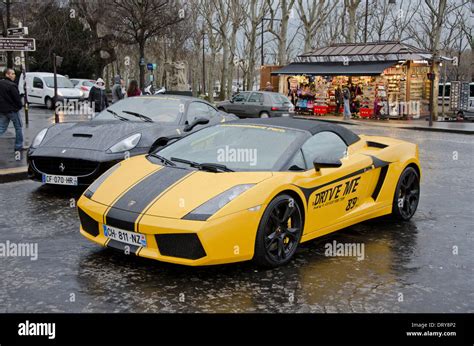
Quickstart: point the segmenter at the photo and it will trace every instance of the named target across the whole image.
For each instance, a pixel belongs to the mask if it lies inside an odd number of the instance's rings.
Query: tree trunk
[[[215,73],[215,69],[210,67],[207,69],[209,78],[208,83],[208,90],[209,98],[210,102],[214,102],[214,97],[215,81],[216,77]],[[211,51],[211,58],[210,60],[212,64],[215,64],[216,60],[216,53],[213,51]]]
[[[232,94],[232,90],[234,73],[235,67],[234,62],[236,43],[236,37],[239,23],[234,23],[233,25],[233,29],[231,35],[230,42],[230,46],[229,48],[230,52],[228,61],[229,69],[227,79],[227,96],[233,95]]]
[[[229,47],[227,39],[223,39],[223,46],[222,65],[220,83],[220,94],[219,96],[221,100],[225,100],[227,97],[226,91],[227,91],[226,85],[228,70],[228,65]]]
[[[287,51],[286,53],[287,45],[287,37],[288,25],[289,17],[292,5],[287,5],[287,0],[281,0],[281,10],[282,14],[280,30],[280,37],[278,47],[278,65],[285,65],[287,62]],[[292,0],[289,2],[293,2]]]

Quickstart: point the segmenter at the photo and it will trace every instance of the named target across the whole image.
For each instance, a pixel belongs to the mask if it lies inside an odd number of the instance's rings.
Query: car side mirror
[[[158,138],[153,144],[150,148],[148,152],[150,154],[156,151],[158,148],[166,146],[176,141],[182,137],[183,136],[175,135],[177,136],[162,137]]]
[[[339,159],[331,158],[318,157],[314,159],[313,163],[314,169],[315,167],[316,172],[319,172],[321,168],[335,168],[339,167],[343,164],[342,163]]]
[[[190,123],[185,126],[183,130],[185,131],[183,132],[188,132],[198,125],[204,125],[209,123],[209,119],[207,118],[201,117],[197,117]]]

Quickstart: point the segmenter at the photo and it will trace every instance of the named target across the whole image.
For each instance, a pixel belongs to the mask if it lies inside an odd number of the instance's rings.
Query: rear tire
[[[54,106],[53,98],[52,100],[50,97],[46,97],[45,100],[45,105],[47,109],[52,110]]]
[[[294,198],[285,194],[283,194],[276,197],[270,202],[262,216],[257,233],[254,257],[253,259],[258,265],[269,268],[280,266],[289,262],[295,253],[301,239],[303,231],[303,215],[299,205]]]
[[[270,117],[268,112],[261,112],[260,114],[260,118],[264,118],[262,119],[268,118]]]
[[[412,167],[407,167],[402,173],[398,181],[393,201],[392,212],[392,217],[397,220],[407,221],[410,220],[416,211],[419,202],[420,188],[419,173]]]

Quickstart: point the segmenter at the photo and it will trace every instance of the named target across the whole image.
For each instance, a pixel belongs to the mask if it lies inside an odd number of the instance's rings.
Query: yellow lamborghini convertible
[[[409,220],[415,212],[419,201],[421,173],[417,145],[392,138],[357,135],[344,127],[316,121],[287,118],[237,120],[205,128],[168,144],[148,154],[131,158],[115,165],[95,181],[85,192],[78,202],[78,210],[81,223],[80,233],[88,239],[101,245],[146,258],[186,265],[210,265],[243,261],[252,259],[261,265],[273,267],[287,263],[295,254],[298,244],[341,229],[362,221],[389,214],[401,221]]]

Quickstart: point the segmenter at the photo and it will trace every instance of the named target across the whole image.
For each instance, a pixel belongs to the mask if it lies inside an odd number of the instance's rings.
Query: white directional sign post
[[[29,122],[28,109],[29,111],[28,100],[26,85],[26,67],[25,52],[31,52],[36,50],[35,39],[31,38],[23,38],[23,35],[28,35],[28,27],[24,27],[20,21],[17,28],[8,28],[7,33],[8,37],[4,38],[0,38],[0,51],[19,51],[21,59],[21,73],[23,74],[24,80],[23,91],[24,89],[25,121],[27,125]]]
[[[21,51],[23,52],[34,51],[36,50],[35,39],[31,38],[11,38],[9,37],[5,38],[1,37],[0,40],[0,51]]]

